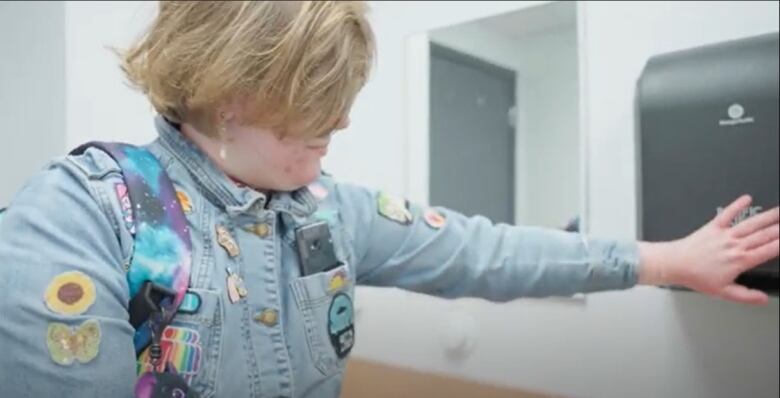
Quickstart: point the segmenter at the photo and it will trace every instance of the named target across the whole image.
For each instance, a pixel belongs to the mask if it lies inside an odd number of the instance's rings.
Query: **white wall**
[[[0,135],[3,139],[0,145],[0,207],[6,206],[30,174],[40,170],[51,157],[63,153],[65,114],[64,31],[63,2],[0,2]]]
[[[578,104],[579,88],[576,29],[571,27],[530,36],[518,42],[518,54],[521,58],[522,73],[526,77],[520,84],[518,102],[526,131],[522,136],[525,144],[524,153],[526,161],[522,176],[525,176],[524,209],[525,218],[522,223],[559,228],[580,213],[581,186],[580,181],[581,172],[579,114]]]
[[[645,288],[626,292],[591,295],[585,305],[529,299],[499,306],[471,300],[450,302],[391,290],[359,289],[359,331],[354,355],[455,375],[579,397],[774,397],[778,396],[778,300],[767,307],[755,308],[725,303],[696,295]],[[588,59],[585,80],[589,101],[587,124],[589,131],[591,230],[598,235],[621,238],[633,238],[635,226],[632,115],[631,105],[634,82],[645,59],[653,53],[778,29],[778,3],[605,3],[588,3],[584,29]],[[355,181],[404,195],[409,172],[405,156],[403,77],[404,41],[410,34],[533,5],[519,2],[418,2],[414,3],[374,2],[373,21],[379,43],[378,69],[353,110],[353,126],[337,140],[326,165],[340,179]],[[93,137],[141,142],[153,136],[147,105],[119,82],[100,45],[139,32],[141,25],[128,20],[149,5],[134,3],[65,3],[68,69],[67,147]],[[442,352],[440,330],[453,309],[472,318],[477,328],[477,351],[466,361],[449,361]],[[34,145],[28,141],[17,149],[28,154]]]
[[[143,96],[127,88],[118,66],[117,59],[108,46],[124,46],[140,32],[156,11],[156,2],[130,2],[0,2],[0,117],[0,130],[5,138],[0,148],[0,206],[6,205],[28,177],[54,156],[58,156],[89,140],[121,140],[134,143],[143,143],[153,139],[152,109]]]
[[[123,48],[141,33],[156,12],[157,2],[134,1],[122,2],[87,2],[69,1],[65,7],[65,22],[67,46],[66,68],[68,89],[67,94],[67,128],[66,147],[72,148],[90,140],[122,141],[139,144],[146,143],[156,137],[152,121],[153,109],[142,95],[129,89],[119,67],[118,58],[109,47]]]
[[[519,67],[520,61],[515,43],[508,37],[487,29],[480,25],[466,23],[434,30],[430,32],[430,41],[482,59],[499,66],[520,73]]]

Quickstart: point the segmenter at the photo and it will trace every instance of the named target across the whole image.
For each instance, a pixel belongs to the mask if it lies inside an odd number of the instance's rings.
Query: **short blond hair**
[[[242,112],[246,121],[274,129],[281,135],[292,133],[286,130],[292,125],[296,125],[295,134],[309,136],[318,135],[333,127],[333,121],[347,114],[356,96],[368,78],[375,52],[373,33],[366,18],[367,8],[363,1],[313,1],[291,2],[259,1],[162,1],[156,18],[141,38],[126,51],[121,51],[122,68],[131,84],[146,95],[157,112],[173,121],[191,123],[208,135],[215,136],[218,120],[216,107],[238,101],[248,106]]]

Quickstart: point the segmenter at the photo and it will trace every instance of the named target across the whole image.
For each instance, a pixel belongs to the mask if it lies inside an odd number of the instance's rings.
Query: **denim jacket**
[[[317,182],[293,192],[272,193],[269,197],[229,179],[173,125],[159,116],[155,122],[160,137],[146,147],[158,157],[177,189],[188,222],[193,248],[190,289],[202,299],[198,311],[177,314],[162,339],[167,358],[202,397],[264,397],[335,398],[339,395],[346,360],[357,335],[352,314],[355,285],[391,286],[446,298],[479,297],[493,301],[628,288],[637,283],[639,261],[636,243],[593,239],[562,231],[491,223],[482,216],[468,217],[443,207],[424,208],[364,187],[341,183],[325,173]],[[130,397],[139,372],[149,369],[147,352],[136,359],[133,347],[133,329],[128,322],[129,292],[125,271],[134,253],[132,213],[121,189],[123,180],[118,165],[105,153],[93,147],[81,155],[58,158],[27,182],[9,206],[0,227],[0,397],[95,396]],[[295,229],[318,221],[327,221],[338,261],[336,268],[302,276]]]

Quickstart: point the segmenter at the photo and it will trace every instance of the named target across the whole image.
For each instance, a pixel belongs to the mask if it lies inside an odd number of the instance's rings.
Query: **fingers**
[[[753,268],[777,257],[780,252],[780,242],[777,238],[769,242],[764,244],[748,252],[746,256],[746,262],[743,268],[748,269]]]
[[[741,303],[759,305],[766,304],[768,301],[768,297],[766,293],[756,290],[750,289],[744,286],[736,284],[732,284],[725,287],[719,294],[719,296],[725,299]]]
[[[737,199],[725,208],[721,213],[716,216],[714,220],[717,225],[723,228],[727,228],[731,226],[732,221],[744,210],[749,206],[753,199],[748,195],[744,195]]]
[[[739,238],[752,234],[769,226],[773,225],[777,226],[780,219],[780,210],[777,206],[775,208],[768,210],[747,219],[741,222],[732,228],[733,235]]]
[[[773,225],[767,226],[760,230],[752,233],[749,235],[744,237],[741,242],[741,246],[747,250],[751,250],[757,248],[775,240],[780,236],[780,225],[776,223]]]

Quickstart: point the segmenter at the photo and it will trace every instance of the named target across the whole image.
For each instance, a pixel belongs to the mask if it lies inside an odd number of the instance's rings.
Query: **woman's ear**
[[[235,119],[235,112],[225,107],[221,107],[218,111],[218,123],[223,124],[228,124],[234,121]]]
[[[217,118],[216,122],[218,123],[229,125],[237,122],[238,117],[241,113],[240,103],[235,100],[231,101],[227,101],[217,106],[216,113]]]

